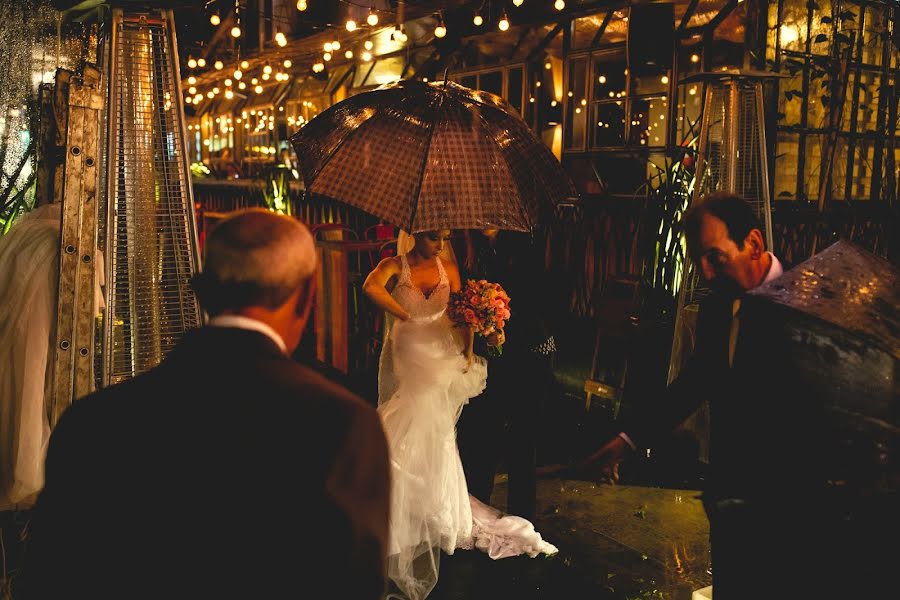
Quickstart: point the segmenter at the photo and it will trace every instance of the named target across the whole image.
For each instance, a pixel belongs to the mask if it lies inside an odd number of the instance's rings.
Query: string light
[[[662,84],[667,84],[669,83],[669,79],[668,76],[664,75],[663,75],[660,80]]]
[[[325,70],[324,69],[325,67],[322,61],[318,61],[312,65],[312,69],[314,73],[320,73]]]
[[[232,37],[236,38],[240,37],[242,32],[241,31],[240,27],[236,25],[231,29],[231,33]]]
[[[277,32],[274,37],[275,40],[277,44],[281,47],[283,47],[287,45],[287,40],[285,34],[282,32]]]
[[[560,11],[564,10],[566,5],[564,0],[555,0],[554,7],[556,10]]]
[[[353,57],[353,52],[351,49],[347,49],[344,54],[346,59],[352,59]]]
[[[340,49],[341,47],[341,43],[337,40],[336,40],[332,42],[332,51],[336,51]]]
[[[352,32],[356,30],[357,28],[357,23],[352,19],[348,19],[345,24],[345,27],[348,32]]]
[[[438,38],[442,38],[446,36],[447,30],[441,15],[439,15],[437,24],[434,30],[434,35]]]
[[[227,87],[228,87],[232,86],[233,82],[230,78],[226,78],[224,81],[224,85]]]
[[[378,15],[371,8],[368,14],[366,20],[369,25],[373,27],[377,25],[379,21]]]
[[[210,17],[210,22],[213,26],[217,26],[221,23],[221,19],[218,13],[213,13]]]
[[[476,12],[473,18],[473,24],[480,27],[483,23],[483,18],[480,14]]]
[[[240,62],[240,68],[243,70],[245,70],[249,68],[249,62],[246,60],[244,60]]]
[[[189,77],[187,81],[188,81],[189,85],[195,85],[197,81],[196,79],[193,75]]]
[[[197,60],[197,65],[201,68],[202,68],[206,67],[207,63],[207,62],[204,58],[200,58],[198,59]]]
[[[364,46],[365,50],[369,50],[370,51],[373,49],[374,45],[372,41],[371,40],[367,40],[364,42]]]
[[[325,52],[323,55],[324,62],[325,61],[330,61],[332,57],[332,53],[330,52]]]
[[[247,86],[245,82],[241,81],[238,83],[238,87],[241,91],[242,90],[246,89]]]
[[[292,64],[292,61],[289,59],[285,59],[283,62],[284,69],[285,68],[291,68]]]
[[[255,93],[257,94],[261,94],[263,90],[263,87],[260,85],[256,85],[254,89]]]
[[[507,31],[510,26],[509,20],[507,16],[505,10],[502,17],[498,23],[499,30],[503,31]]]
[[[190,86],[188,89],[188,93],[192,95],[195,95],[197,92],[197,88],[194,86]]]
[[[296,7],[298,11],[305,11],[307,8],[307,1],[305,0],[298,0]]]
[[[188,62],[187,63],[189,68],[193,69],[197,67],[197,62],[198,61],[193,58],[189,58]]]
[[[699,62],[700,58],[698,54],[692,54],[690,57],[690,61],[693,63],[695,63]]]
[[[365,62],[370,62],[372,58],[372,53],[367,50],[361,54],[361,59]]]
[[[517,7],[521,7],[524,1],[525,0],[513,0],[513,4]]]
[[[263,73],[266,74],[271,74],[273,69],[272,68],[270,65],[266,64],[263,68]]]
[[[239,69],[237,69],[233,72],[233,76],[235,80],[241,80],[243,76],[243,72]]]

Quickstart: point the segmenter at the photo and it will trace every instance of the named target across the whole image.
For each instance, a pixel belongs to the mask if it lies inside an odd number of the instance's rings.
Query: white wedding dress
[[[450,291],[447,276],[439,259],[440,283],[428,296],[412,283],[407,258],[401,255],[402,270],[391,296],[412,316],[406,321],[387,320],[387,329],[379,367],[379,408],[389,446],[392,482],[388,574],[401,593],[392,592],[387,597],[421,600],[430,593],[437,582],[440,550],[452,555],[455,549],[481,549],[495,559],[524,554],[532,556],[557,553],[556,547],[544,541],[529,521],[516,516],[506,516],[469,495],[456,443],[455,426],[464,404],[484,390],[487,374],[486,362],[479,356],[467,371],[463,348],[463,336],[446,315]]]

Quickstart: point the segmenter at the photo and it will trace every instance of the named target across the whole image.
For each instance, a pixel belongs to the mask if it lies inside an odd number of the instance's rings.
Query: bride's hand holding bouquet
[[[451,294],[448,307],[448,315],[457,325],[469,327],[473,332],[481,335],[487,339],[489,352],[498,357],[502,352],[502,345],[505,341],[504,329],[506,321],[510,318],[509,297],[500,284],[480,280],[469,279],[459,291]],[[471,347],[467,353],[467,359],[471,354]]]

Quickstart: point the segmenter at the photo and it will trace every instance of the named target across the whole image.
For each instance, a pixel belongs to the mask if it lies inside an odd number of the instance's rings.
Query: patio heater
[[[92,390],[95,385],[106,386],[131,378],[157,365],[187,329],[201,325],[201,314],[188,280],[200,268],[187,149],[174,22],[171,8],[146,8],[147,4],[121,1],[113,9],[98,52],[102,82],[95,144],[99,152],[79,153],[91,167],[99,161],[96,201],[93,193],[68,194],[75,180],[66,173],[63,201],[56,378],[56,392],[52,402],[51,425],[68,404]],[[99,329],[95,324],[92,291],[94,269],[103,269],[106,306]],[[76,332],[64,325],[68,321],[91,324]],[[97,246],[103,252],[104,265],[91,259]],[[82,298],[81,302],[68,303],[67,298]],[[69,156],[76,153],[70,142]]]
[[[726,191],[736,194],[754,207],[756,214],[763,226],[766,243],[769,248],[773,247],[770,198],[763,107],[763,81],[772,74],[755,72],[728,71],[713,73],[704,73],[685,79],[684,83],[701,81],[705,89],[704,101],[696,166],[692,205],[702,201],[704,195],[718,191]],[[701,281],[698,271],[686,256],[678,295],[674,334],[667,382],[674,380],[693,350],[699,303],[710,291]],[[705,403],[688,426],[698,434],[701,448],[701,459],[708,460],[708,446],[709,416],[708,407]]]

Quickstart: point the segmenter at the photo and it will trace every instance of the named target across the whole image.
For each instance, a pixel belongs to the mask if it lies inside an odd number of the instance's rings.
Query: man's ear
[[[744,241],[745,245],[749,248],[751,258],[758,261],[765,252],[765,245],[762,233],[759,229],[755,228],[750,230]]]

